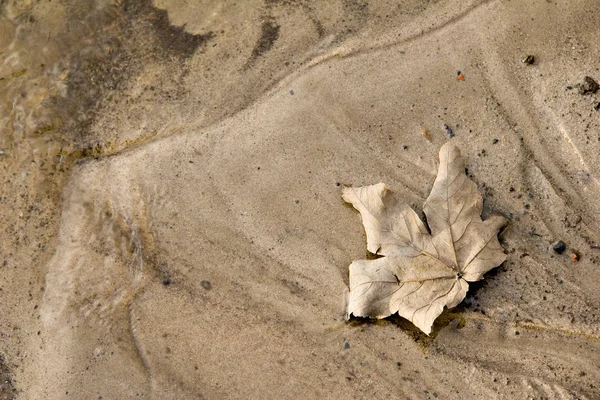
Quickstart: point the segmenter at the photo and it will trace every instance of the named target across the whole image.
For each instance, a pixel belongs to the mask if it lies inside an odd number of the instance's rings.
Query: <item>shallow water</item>
[[[574,86],[587,75],[600,79],[597,67],[600,32],[596,2],[404,1],[392,7],[384,2],[267,2],[99,1],[91,2],[1,2],[0,45],[0,164],[2,168],[0,298],[5,307],[0,323],[0,348],[10,377],[0,396],[23,398],[378,398],[598,398],[600,375],[600,274],[600,211],[597,156],[600,152],[598,94],[580,95]],[[472,290],[459,308],[444,314],[430,339],[418,334],[404,321],[375,324],[344,323],[344,294],[350,262],[365,256],[365,240],[358,215],[341,200],[341,186],[387,182],[419,213],[436,173],[438,148],[448,139],[443,125],[451,126],[467,161],[469,174],[485,196],[485,214],[501,213],[511,221],[500,237],[509,259]],[[553,253],[549,246],[560,238],[568,245],[565,255]],[[530,52],[537,60],[531,67],[519,61]]]

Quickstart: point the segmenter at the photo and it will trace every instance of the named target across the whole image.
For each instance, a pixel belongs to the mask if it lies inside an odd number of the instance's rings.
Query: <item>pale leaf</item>
[[[465,298],[469,282],[480,280],[486,272],[502,263],[506,257],[497,237],[498,230],[506,223],[504,217],[494,216],[482,222],[481,215],[483,201],[475,183],[466,176],[463,156],[454,145],[448,143],[440,149],[440,163],[436,180],[424,208],[431,234],[419,217],[409,206],[398,202],[393,193],[382,183],[364,187],[343,189],[343,198],[360,212],[367,236],[367,249],[372,253],[384,256],[375,260],[359,260],[350,264],[350,288],[347,313],[359,317],[385,318],[397,312],[427,334],[431,332],[432,324],[445,307],[453,308]]]

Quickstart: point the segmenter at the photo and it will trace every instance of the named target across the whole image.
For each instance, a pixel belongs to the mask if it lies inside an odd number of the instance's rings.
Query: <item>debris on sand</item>
[[[576,85],[579,91],[579,94],[584,95],[593,94],[597,92],[600,87],[600,86],[594,79],[587,75],[584,79],[583,83],[581,84]]]
[[[450,138],[453,138],[455,135],[452,129],[446,124],[444,124],[443,127],[446,132]]]
[[[535,56],[533,55],[526,55],[522,60],[523,63],[529,65],[533,65],[535,62]]]
[[[422,136],[428,141],[431,142],[431,136],[428,130],[426,129],[425,128],[422,132]]]
[[[555,252],[559,254],[563,254],[566,249],[566,245],[565,244],[562,240],[559,240],[553,244],[552,247],[552,248]]]

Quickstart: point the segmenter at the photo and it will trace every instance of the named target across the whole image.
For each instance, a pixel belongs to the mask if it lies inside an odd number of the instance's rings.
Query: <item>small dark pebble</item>
[[[592,78],[588,76],[586,76],[583,83],[579,85],[578,86],[579,90],[579,94],[583,95],[592,94],[596,93],[600,87],[600,85]]]
[[[201,282],[201,286],[206,290],[210,290],[212,287],[211,283],[208,281],[205,280]]]
[[[455,135],[452,129],[446,124],[443,125],[443,126],[446,132],[449,136],[451,138],[453,138]]]
[[[164,286],[169,286],[171,284],[171,280],[168,278],[164,278],[162,282]]]
[[[525,204],[524,208],[526,209],[530,209],[530,205],[529,204]]]
[[[461,75],[461,71],[457,71],[457,75],[460,76]]]
[[[497,144],[499,141],[499,139],[495,138],[494,140],[493,138],[492,144]]]
[[[335,186],[339,187],[341,185],[339,184],[341,183],[337,182],[336,181]]]
[[[401,367],[402,365],[402,363],[400,362],[398,362],[396,363],[398,367]]]
[[[600,102],[598,103],[594,106],[594,108],[596,111],[600,110]]]
[[[294,95],[294,91],[292,90],[290,90],[289,93],[290,95]]]
[[[347,341],[345,341],[344,344],[344,349],[349,349],[350,347],[350,343]]]
[[[570,86],[570,85],[565,88],[568,90],[572,90],[573,88],[573,86]]]
[[[515,335],[518,335],[516,336],[520,335],[519,331],[515,331]]]
[[[408,146],[404,145],[402,146],[402,150],[407,150],[408,148]]]
[[[566,246],[564,242],[561,239],[553,244],[552,248],[556,253],[561,254],[566,250]]]
[[[535,63],[535,57],[532,55],[526,55],[522,60],[522,62],[526,64],[531,65]]]

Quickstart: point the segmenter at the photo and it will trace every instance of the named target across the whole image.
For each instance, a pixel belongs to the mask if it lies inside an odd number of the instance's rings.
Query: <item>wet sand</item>
[[[588,75],[600,81],[600,7],[596,1],[408,1],[392,6],[384,2],[201,2],[159,0],[152,2],[38,3],[3,4],[0,30],[1,156],[2,177],[0,263],[0,348],[4,381],[0,398],[39,399],[205,398],[600,399],[600,165],[599,93],[581,94],[577,86]],[[358,214],[341,199],[341,188],[385,182],[419,213],[436,175],[439,147],[451,139],[467,158],[468,173],[484,195],[485,215],[501,214],[510,221],[499,237],[509,259],[472,287],[461,305],[440,315],[430,338],[399,317],[377,322],[345,321],[344,299],[350,262],[367,257],[365,236]],[[567,243],[562,255],[550,248],[557,239]],[[521,62],[526,55],[536,56],[532,65]]]

